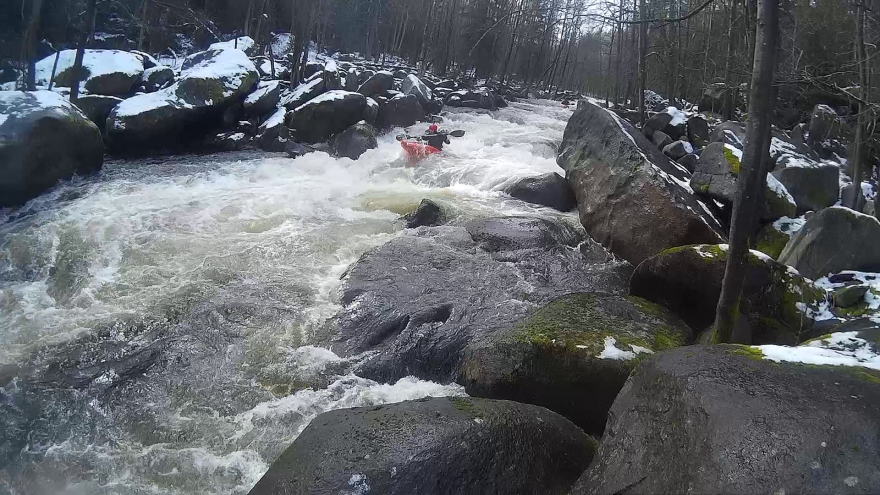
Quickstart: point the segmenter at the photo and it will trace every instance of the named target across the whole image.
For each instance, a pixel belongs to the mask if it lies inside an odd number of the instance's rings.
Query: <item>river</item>
[[[459,386],[406,378],[388,385],[360,378],[349,371],[357,359],[343,359],[315,344],[332,331],[341,275],[360,255],[396,236],[404,226],[399,215],[411,211],[427,196],[451,202],[468,215],[527,214],[555,217],[559,213],[513,200],[499,191],[517,178],[556,171],[555,150],[571,112],[553,101],[531,100],[492,113],[451,109],[443,126],[467,133],[416,169],[406,168],[393,132],[356,162],[316,153],[297,159],[251,152],[144,160],[110,160],[98,176],[65,184],[16,211],[0,211],[0,386],[0,471],[0,492],[19,494],[165,494],[246,493],[316,414],[333,409],[465,393]]]

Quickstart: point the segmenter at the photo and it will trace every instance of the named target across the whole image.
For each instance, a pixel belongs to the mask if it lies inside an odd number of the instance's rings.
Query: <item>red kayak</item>
[[[401,140],[400,143],[408,159],[410,166],[414,166],[419,161],[431,155],[440,153],[440,150],[432,146],[426,144],[413,141]]]

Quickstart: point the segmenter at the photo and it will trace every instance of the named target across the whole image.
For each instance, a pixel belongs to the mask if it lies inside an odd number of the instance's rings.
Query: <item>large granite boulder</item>
[[[251,491],[251,495],[311,494],[316,495],[362,494],[373,493],[390,495],[484,493],[535,493],[564,495],[588,465],[595,452],[595,442],[569,421],[543,408],[512,402],[456,397],[439,397],[386,405],[332,411],[317,416],[294,442],[275,462]]]
[[[144,67],[142,59],[136,55],[128,52],[117,50],[98,50],[88,49],[84,51],[83,64],[83,72],[80,82],[80,89],[91,94],[115,96],[128,96],[134,87],[140,80]],[[61,87],[72,87],[74,76],[73,67],[76,53],[75,49],[61,51],[59,56],[55,75],[54,84]],[[48,86],[51,77],[56,55],[52,54],[36,63],[36,84],[43,86]]]
[[[577,206],[575,197],[567,181],[557,173],[552,172],[539,176],[522,178],[503,190],[513,197],[526,202],[551,207],[560,211],[566,212],[571,210]]]
[[[0,207],[17,206],[37,196],[63,179],[69,178],[75,174],[86,174],[100,169],[103,163],[103,144],[100,130],[80,110],[57,93],[46,91],[25,92],[15,91],[2,91],[0,95]]]
[[[815,279],[845,270],[880,271],[880,223],[875,217],[856,212],[847,208],[835,206],[820,211],[810,216],[805,225],[792,237],[779,256],[779,261],[793,267],[805,276]]]
[[[680,317],[695,331],[700,332],[713,325],[727,260],[727,245],[700,245],[673,248],[646,260],[637,267],[630,282],[630,294],[664,306]],[[751,251],[747,258],[745,279],[740,309],[751,329],[751,343],[766,343],[797,344],[812,337],[813,316],[827,306],[825,291],[786,266],[757,251]]]
[[[685,168],[672,162],[631,126],[615,114],[596,105],[583,101],[566,126],[557,162],[565,170],[578,202],[580,219],[590,236],[615,254],[634,264],[670,247],[699,243],[717,243],[722,241],[721,227],[708,211],[693,195],[688,184],[690,175]]]
[[[306,143],[316,143],[325,141],[334,135],[343,131],[361,120],[366,106],[366,99],[362,94],[335,90],[323,94],[287,113],[285,117],[285,125],[291,129],[296,139]]]
[[[175,75],[173,70],[169,67],[161,65],[157,65],[147,69],[142,73],[140,83],[143,87],[144,91],[149,93],[157,91],[169,85],[174,79]]]
[[[111,148],[120,153],[157,150],[198,138],[202,138],[221,123],[223,113],[228,107],[244,98],[251,90],[259,78],[254,65],[241,50],[229,49],[216,49],[197,53],[186,58],[183,63],[180,79],[169,87],[153,93],[141,94],[125,100],[113,109],[107,119],[106,131]]]
[[[401,85],[401,92],[405,95],[413,95],[417,98],[419,103],[427,113],[432,108],[431,104],[433,97],[431,89],[416,76],[410,73],[403,81]]]
[[[689,142],[695,146],[699,147],[703,147],[709,144],[710,132],[707,120],[700,115],[689,117],[686,124],[687,130],[687,137]]]
[[[659,353],[645,360],[636,368],[612,407],[608,427],[595,460],[571,491],[571,495],[654,494],[690,493],[699,494],[722,493],[759,494],[808,493],[864,494],[880,492],[880,417],[875,413],[880,407],[880,373],[866,368],[780,362],[779,354],[790,353],[796,349],[720,345],[687,347]],[[829,352],[827,362],[842,362]]]
[[[301,84],[289,92],[286,92],[281,95],[280,102],[287,110],[294,110],[305,103],[318,96],[326,92],[326,87],[323,80],[320,77]]]
[[[839,184],[840,170],[836,164],[830,162],[818,163],[813,162],[793,161],[786,159],[780,159],[780,167],[772,173],[793,197],[797,205],[799,214],[809,211],[817,211],[835,204],[839,198],[840,188]]]
[[[394,77],[392,73],[388,71],[379,71],[369,76],[360,86],[357,91],[364,96],[369,97],[382,94],[386,92],[392,88],[394,83]]]

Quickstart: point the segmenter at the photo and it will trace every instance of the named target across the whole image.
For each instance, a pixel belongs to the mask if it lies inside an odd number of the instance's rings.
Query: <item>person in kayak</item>
[[[439,131],[437,124],[431,124],[425,134],[421,135],[421,140],[431,146],[438,150],[442,150],[444,144],[450,144],[449,135],[446,131]]]

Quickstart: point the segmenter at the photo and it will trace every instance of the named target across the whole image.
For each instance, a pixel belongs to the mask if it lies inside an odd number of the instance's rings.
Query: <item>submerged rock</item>
[[[833,366],[811,366],[767,360],[759,348],[726,345],[720,346],[693,346],[659,353],[643,361],[635,370],[612,407],[607,431],[594,461],[570,492],[574,495],[593,494],[724,493],[874,493],[880,491],[880,447],[875,439],[880,437],[880,420],[875,412],[880,408],[880,373],[865,368]]]
[[[526,202],[551,207],[564,212],[570,211],[577,206],[575,197],[567,181],[557,173],[552,172],[536,177],[527,177],[519,180],[504,190],[508,195]]]
[[[103,144],[100,130],[75,106],[56,93],[47,91],[24,92],[16,91],[2,91],[0,95],[0,207],[17,206],[39,195],[62,179],[66,179],[76,174],[87,174],[100,169],[103,163]]]
[[[672,162],[630,125],[613,113],[585,101],[568,121],[557,163],[566,170],[577,200],[581,222],[591,237],[622,258],[635,264],[670,247],[698,243],[716,243],[721,241],[721,227],[692,194],[688,185],[691,176],[684,168]]]
[[[431,199],[425,198],[420,203],[416,210],[408,214],[403,217],[407,228],[415,228],[423,226],[437,226],[442,225],[448,222],[451,216],[451,207],[445,204]]]
[[[795,268],[805,276],[815,279],[845,270],[880,271],[880,223],[876,218],[842,207],[835,206],[818,212],[809,217],[806,223],[790,240],[780,255],[779,261]]]
[[[646,260],[637,267],[630,282],[630,293],[669,308],[698,333],[713,325],[727,258],[727,245],[702,245],[673,248]],[[806,313],[816,314],[825,306],[825,291],[786,266],[757,251],[751,251],[747,258],[746,273],[740,310],[746,316],[752,332],[751,339],[752,343],[770,343],[797,344],[814,336],[811,332],[813,321]]]
[[[254,495],[289,493],[327,494],[372,493],[407,495],[437,493],[532,493],[564,495],[589,463],[595,453],[595,442],[569,421],[543,408],[511,402],[458,397],[424,399],[380,406],[331,411],[317,416],[294,442],[274,463],[249,494]]]
[[[490,339],[479,339],[468,347],[462,369],[462,383],[469,395],[519,401],[544,406],[569,418],[589,433],[599,435],[605,427],[608,410],[629,374],[641,358],[657,351],[691,343],[693,336],[691,330],[679,319],[667,310],[640,298],[594,294],[570,294],[550,302],[511,329],[501,332]]]

